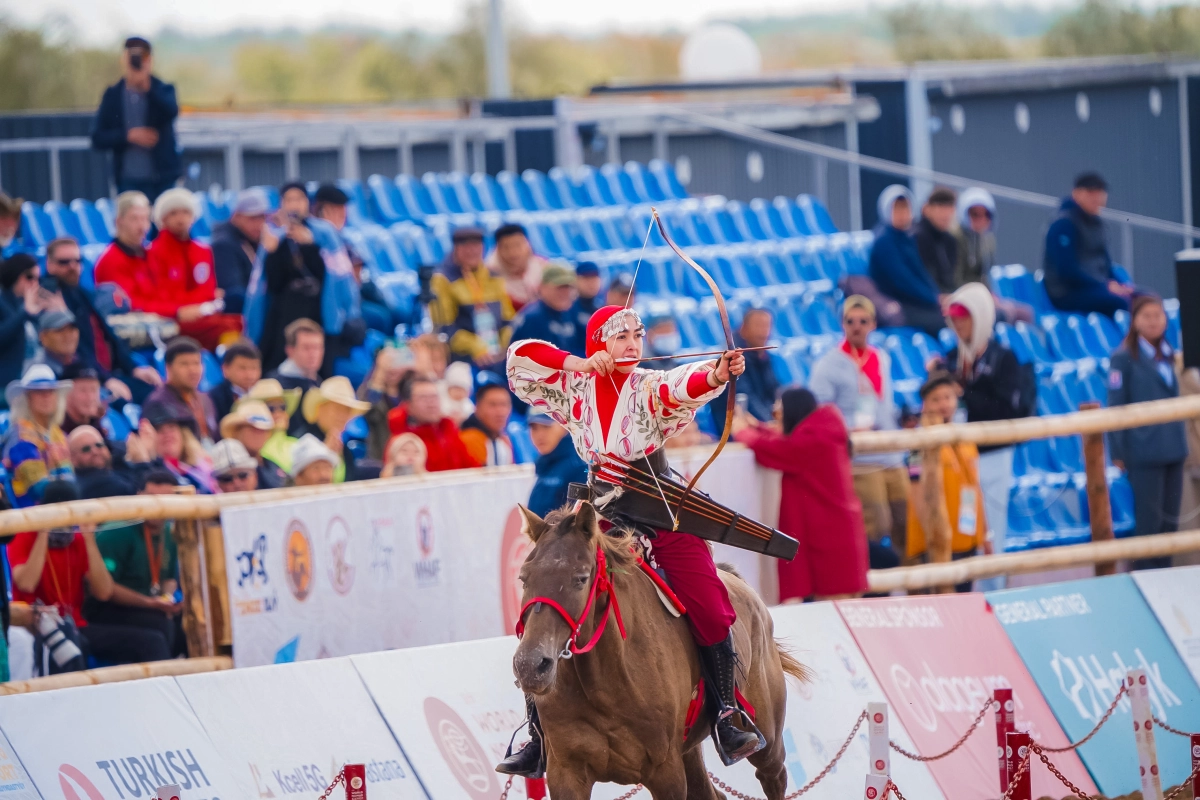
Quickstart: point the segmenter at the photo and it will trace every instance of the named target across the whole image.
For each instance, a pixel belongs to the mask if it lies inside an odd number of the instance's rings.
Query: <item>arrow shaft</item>
[[[721,350],[716,351],[708,351],[696,353],[685,353],[663,356],[653,356],[636,359],[626,359],[614,360],[617,365],[625,365],[663,359],[680,358],[690,358],[699,356],[714,355],[722,355],[727,351]],[[733,348],[738,352],[763,351],[777,349],[777,346],[770,346],[765,346]]]

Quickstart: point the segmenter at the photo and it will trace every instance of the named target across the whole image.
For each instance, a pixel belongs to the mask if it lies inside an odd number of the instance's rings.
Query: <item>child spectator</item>
[[[219,421],[231,412],[236,402],[245,397],[249,391],[260,379],[262,375],[261,355],[257,347],[248,339],[241,339],[228,346],[222,357],[222,368],[223,380],[208,393],[214,409],[214,415]]]
[[[881,292],[899,302],[907,325],[920,329],[936,337],[943,324],[939,289],[923,263],[910,229],[913,211],[913,194],[905,187],[897,184],[888,187],[881,193],[878,201],[879,223],[876,229],[868,266],[869,275]]]
[[[38,504],[49,481],[64,479],[73,481],[74,475],[69,449],[61,425],[65,413],[66,395],[72,387],[71,381],[58,381],[48,365],[38,364],[30,367],[21,380],[10,383],[6,390],[11,422],[4,449],[4,463],[11,475],[15,507],[22,508]]]
[[[940,447],[943,497],[932,496],[925,480],[927,473],[922,464],[920,485],[912,494],[908,515],[907,554],[908,559],[924,557],[927,562],[937,557],[925,527],[935,511],[930,504],[944,502],[951,535],[949,546],[950,557],[955,560],[972,556],[986,547],[987,524],[978,468],[979,454],[975,444],[964,442]],[[948,371],[934,371],[919,391],[922,402],[922,426],[945,424],[953,422],[961,394],[961,388],[956,378]],[[956,585],[956,592],[970,592],[971,583]]]
[[[426,471],[427,450],[422,440],[416,435],[412,433],[404,433],[393,438],[387,448],[386,453],[386,461],[381,471],[381,477],[390,477],[417,474],[424,474]]]
[[[439,388],[444,394],[441,399],[443,415],[454,421],[455,425],[462,425],[475,411],[475,406],[470,397],[473,384],[472,370],[470,364],[463,362],[455,362],[447,367],[444,380],[440,383]]]
[[[320,326],[311,319],[302,318],[292,321],[284,330],[283,335],[286,358],[270,376],[277,379],[284,389],[298,389],[302,394],[312,388],[319,386],[325,357],[325,336]],[[290,434],[297,437],[303,433],[304,419],[297,413],[290,422]]]

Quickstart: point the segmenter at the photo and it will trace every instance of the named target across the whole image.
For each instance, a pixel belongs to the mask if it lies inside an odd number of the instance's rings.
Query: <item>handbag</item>
[[[288,244],[296,271],[300,273],[301,277],[292,279],[287,286],[287,292],[305,297],[314,298],[319,296],[321,292],[321,283],[311,272],[306,265],[298,243],[288,238]]]

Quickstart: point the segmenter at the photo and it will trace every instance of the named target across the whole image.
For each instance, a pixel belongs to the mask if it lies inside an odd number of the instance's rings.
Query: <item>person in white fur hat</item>
[[[191,191],[181,188],[166,190],[154,203],[153,218],[160,231],[148,249],[149,275],[137,277],[136,293],[130,292],[134,308],[178,320],[182,334],[192,337],[210,351],[236,340],[241,333],[243,322],[240,315],[223,314],[224,302],[217,287],[211,248],[191,238],[191,229],[198,215],[198,205]]]
[[[304,434],[292,448],[292,466],[291,475],[295,486],[325,485],[333,483],[334,471],[340,462],[338,456],[319,439],[311,434]]]

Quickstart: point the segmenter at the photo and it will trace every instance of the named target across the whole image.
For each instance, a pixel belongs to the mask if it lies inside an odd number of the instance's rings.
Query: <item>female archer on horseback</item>
[[[644,326],[635,310],[608,305],[596,311],[587,324],[586,360],[536,340],[520,340],[509,347],[507,372],[510,387],[517,396],[566,427],[580,455],[590,466],[589,485],[598,493],[605,484],[599,472],[610,467],[640,469],[658,485],[670,475],[663,450],[666,441],[692,423],[697,411],[721,393],[732,376],[740,375],[745,368],[744,355],[732,349],[715,361],[690,363],[668,371],[639,370],[637,362],[643,355]],[[743,730],[732,724],[737,704],[735,685],[736,656],[730,630],[737,616],[715,565],[709,544],[699,537],[673,529],[677,520],[663,495],[663,508],[656,513],[622,514],[618,503],[601,506],[601,511],[609,520],[632,525],[651,540],[654,560],[687,611],[686,618],[701,655],[701,663],[719,710],[713,739],[729,764],[755,752],[762,745],[757,730]],[[536,777],[543,769],[543,750],[536,708],[529,698],[531,743],[502,761],[497,772]]]

